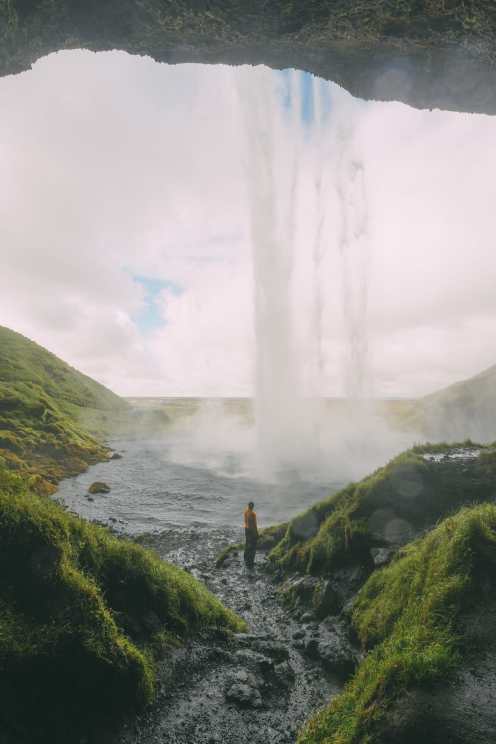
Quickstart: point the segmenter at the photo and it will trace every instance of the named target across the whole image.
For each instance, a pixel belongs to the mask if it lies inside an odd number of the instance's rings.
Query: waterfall
[[[344,374],[346,395],[352,399],[365,399],[369,393],[367,313],[368,305],[369,270],[368,223],[367,204],[363,161],[352,152],[352,132],[348,126],[339,127],[337,140],[336,188],[340,218],[338,244],[341,263],[343,316],[346,338]]]
[[[353,150],[353,131],[348,119],[342,115],[334,122],[326,110],[329,97],[329,84],[293,71],[277,77],[265,68],[238,68],[234,73],[246,139],[245,164],[253,263],[255,352],[255,408],[259,462],[264,472],[315,466],[328,448],[329,426],[324,417],[322,398],[327,388],[325,316],[329,311],[326,305],[327,280],[326,269],[331,253],[339,256],[346,355],[345,373],[347,393],[353,397],[363,397],[366,388],[367,336],[366,325],[368,268],[366,195],[363,163]],[[306,262],[310,296],[306,304],[302,300],[299,276],[295,275],[296,261]],[[306,311],[308,315],[303,339],[297,332]],[[303,82],[307,85],[303,100]]]

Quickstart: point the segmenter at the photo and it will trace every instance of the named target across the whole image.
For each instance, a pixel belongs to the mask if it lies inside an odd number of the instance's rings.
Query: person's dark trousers
[[[245,540],[244,561],[247,567],[253,568],[254,564],[257,545],[258,535],[256,531],[252,529],[245,529]]]

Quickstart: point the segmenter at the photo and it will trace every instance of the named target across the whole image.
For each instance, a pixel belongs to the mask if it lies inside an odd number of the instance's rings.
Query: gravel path
[[[170,530],[157,535],[144,536],[140,542],[154,549],[164,558],[184,567],[201,580],[228,606],[244,618],[250,627],[248,633],[239,635],[227,645],[222,641],[197,641],[162,662],[160,672],[161,690],[155,707],[126,730],[119,739],[119,744],[230,744],[289,744],[296,740],[296,732],[312,711],[324,704],[341,689],[341,682],[325,672],[320,664],[307,658],[300,648],[302,635],[319,631],[315,623],[298,624],[278,601],[275,585],[263,570],[264,556],[259,554],[253,574],[246,572],[241,556],[236,555],[221,569],[214,569],[215,556],[225,544],[239,537],[228,530]]]

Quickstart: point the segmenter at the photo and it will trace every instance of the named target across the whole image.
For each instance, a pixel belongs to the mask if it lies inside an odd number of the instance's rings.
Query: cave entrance
[[[75,50],[45,57],[30,72],[0,80],[2,191],[1,241],[6,259],[0,282],[1,322],[27,334],[123,395],[261,396],[270,413],[265,436],[281,445],[286,460],[302,453],[301,438],[329,437],[311,417],[303,426],[301,414],[289,413],[288,401],[298,390],[303,398],[413,399],[489,367],[496,357],[491,330],[496,312],[492,297],[496,271],[492,249],[494,188],[488,175],[494,171],[496,124],[487,116],[415,110],[399,103],[366,102],[308,73],[197,65],[168,66],[120,52],[96,53]],[[364,473],[385,459],[389,451],[369,460],[361,453]],[[398,442],[384,432],[379,439],[394,450]],[[368,441],[378,438],[360,423]]]

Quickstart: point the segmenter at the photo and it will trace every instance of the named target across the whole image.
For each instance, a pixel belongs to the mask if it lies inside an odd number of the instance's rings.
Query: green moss
[[[0,590],[0,729],[11,732],[16,741],[37,741],[66,742],[74,739],[75,733],[132,712],[152,701],[155,682],[154,655],[167,644],[177,643],[194,633],[213,629],[242,630],[244,624],[186,572],[164,562],[136,544],[115,538],[104,529],[74,517],[52,502],[26,492],[21,479],[0,468],[0,562],[2,577]]]
[[[315,575],[328,575],[338,568],[352,563],[373,569],[370,549],[375,546],[406,542],[421,531],[435,524],[437,520],[466,504],[480,503],[493,498],[496,473],[496,447],[480,447],[481,455],[468,461],[428,462],[422,455],[429,451],[441,452],[454,447],[464,447],[460,445],[421,446],[407,451],[357,484],[351,484],[336,494],[314,506],[291,521],[283,538],[270,553],[269,557],[273,565],[287,572],[298,571]],[[396,533],[389,532],[391,525],[395,526]]]
[[[464,612],[475,609],[487,600],[488,580],[493,590],[496,565],[496,506],[486,505],[463,509],[456,515],[448,518],[424,537],[404,549],[401,557],[388,567],[373,574],[360,592],[354,608],[353,621],[358,636],[365,648],[371,650],[342,694],[308,723],[298,740],[300,744],[381,744],[394,703],[408,691],[446,680],[457,667],[463,654],[463,648],[458,632],[458,623]]]

